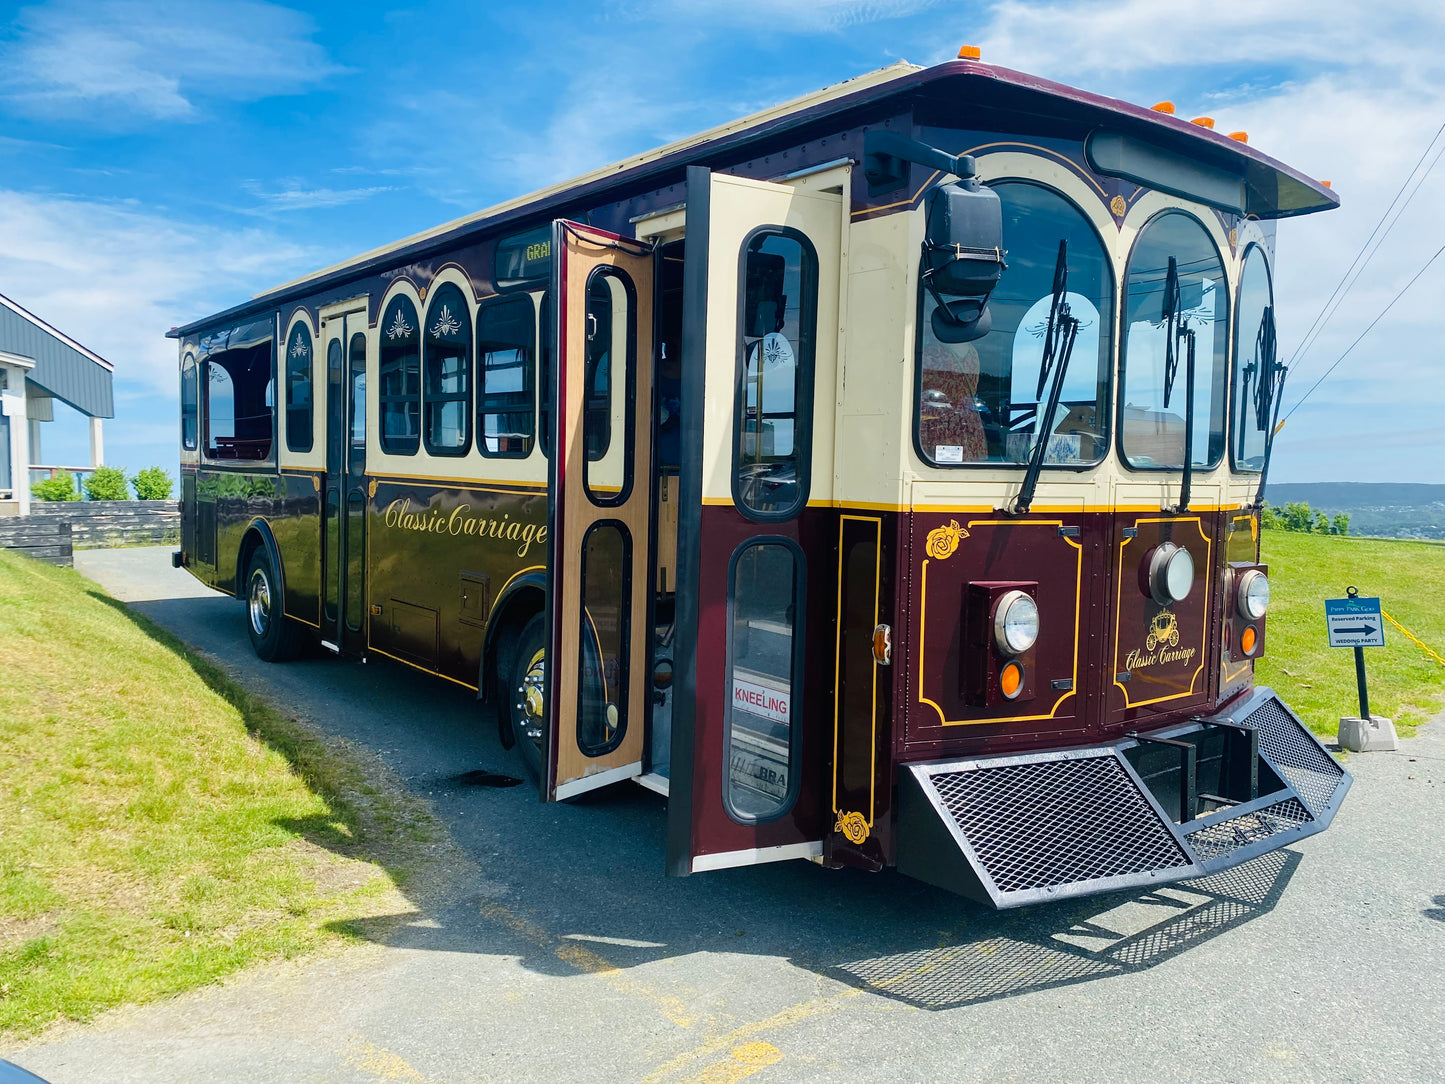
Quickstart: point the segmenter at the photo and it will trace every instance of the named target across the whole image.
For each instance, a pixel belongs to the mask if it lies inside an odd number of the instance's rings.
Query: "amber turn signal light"
[[[1017,698],[1023,687],[1023,667],[1018,661],[1014,660],[1007,663],[1001,670],[999,676],[1000,690],[1005,697],[1011,700]]]
[[[1247,656],[1253,655],[1257,645],[1258,639],[1257,632],[1254,626],[1246,626],[1240,636],[1240,647],[1243,653]]]

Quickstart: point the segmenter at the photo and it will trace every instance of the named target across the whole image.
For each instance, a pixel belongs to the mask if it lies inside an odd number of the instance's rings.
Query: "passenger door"
[[[323,576],[322,639],[328,646],[358,653],[365,650],[365,523],[367,503],[365,471],[365,405],[367,309],[363,308],[326,315],[323,332],[326,366],[326,477],[322,505]]]
[[[831,670],[836,644],[838,518],[830,505],[842,225],[847,206],[847,172],[834,184],[791,186],[720,175],[692,166],[687,175],[682,372],[676,661],[669,802],[668,872],[673,875],[822,854],[822,840],[834,824],[829,766],[834,742]]]
[[[550,402],[548,560],[549,645],[545,695],[549,731],[542,787],[545,800],[562,800],[641,773],[650,703],[650,512],[652,463],[653,251],[650,246],[572,222],[554,222],[552,248],[558,366]]]

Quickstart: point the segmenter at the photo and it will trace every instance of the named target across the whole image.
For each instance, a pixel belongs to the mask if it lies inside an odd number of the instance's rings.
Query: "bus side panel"
[[[371,499],[368,539],[369,648],[476,689],[483,639],[491,605],[509,581],[522,571],[545,567],[547,498],[544,491],[451,486],[373,478],[369,490]]]
[[[205,564],[212,528],[214,532],[214,577],[206,582],[217,588],[233,594],[237,588],[238,562],[246,530],[256,518],[269,520],[275,515],[284,483],[279,474],[201,468],[197,478],[197,548],[200,561]]]
[[[320,540],[321,490],[322,475],[318,474],[287,473],[280,476],[281,497],[275,502],[268,520],[281,556],[285,589],[285,614],[312,627],[320,627],[322,558]]]

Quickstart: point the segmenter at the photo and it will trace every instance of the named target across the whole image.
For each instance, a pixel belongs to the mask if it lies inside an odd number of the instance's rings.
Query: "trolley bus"
[[[179,329],[183,535],[174,563],[241,601],[256,653],[279,663],[310,641],[342,656],[386,658],[477,692],[478,718],[527,764],[546,802],[633,780],[667,797],[666,871],[675,875],[787,859],[905,873],[999,907],[1201,877],[1326,828],[1351,780],[1285,703],[1252,679],[1267,645],[1268,569],[1260,563],[1258,514],[1280,383],[1273,294],[1275,221],[1337,206],[1332,190],[1213,127],[984,63],[967,51],[928,69],[900,63],[372,251]]]

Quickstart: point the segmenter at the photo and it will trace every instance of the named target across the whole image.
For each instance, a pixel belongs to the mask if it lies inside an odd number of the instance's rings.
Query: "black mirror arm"
[[[1179,505],[1172,507],[1164,510],[1176,515],[1188,512],[1191,493],[1192,475],[1192,452],[1195,415],[1195,348],[1196,338],[1194,330],[1186,326],[1179,334],[1185,341],[1186,391],[1184,449]]]

